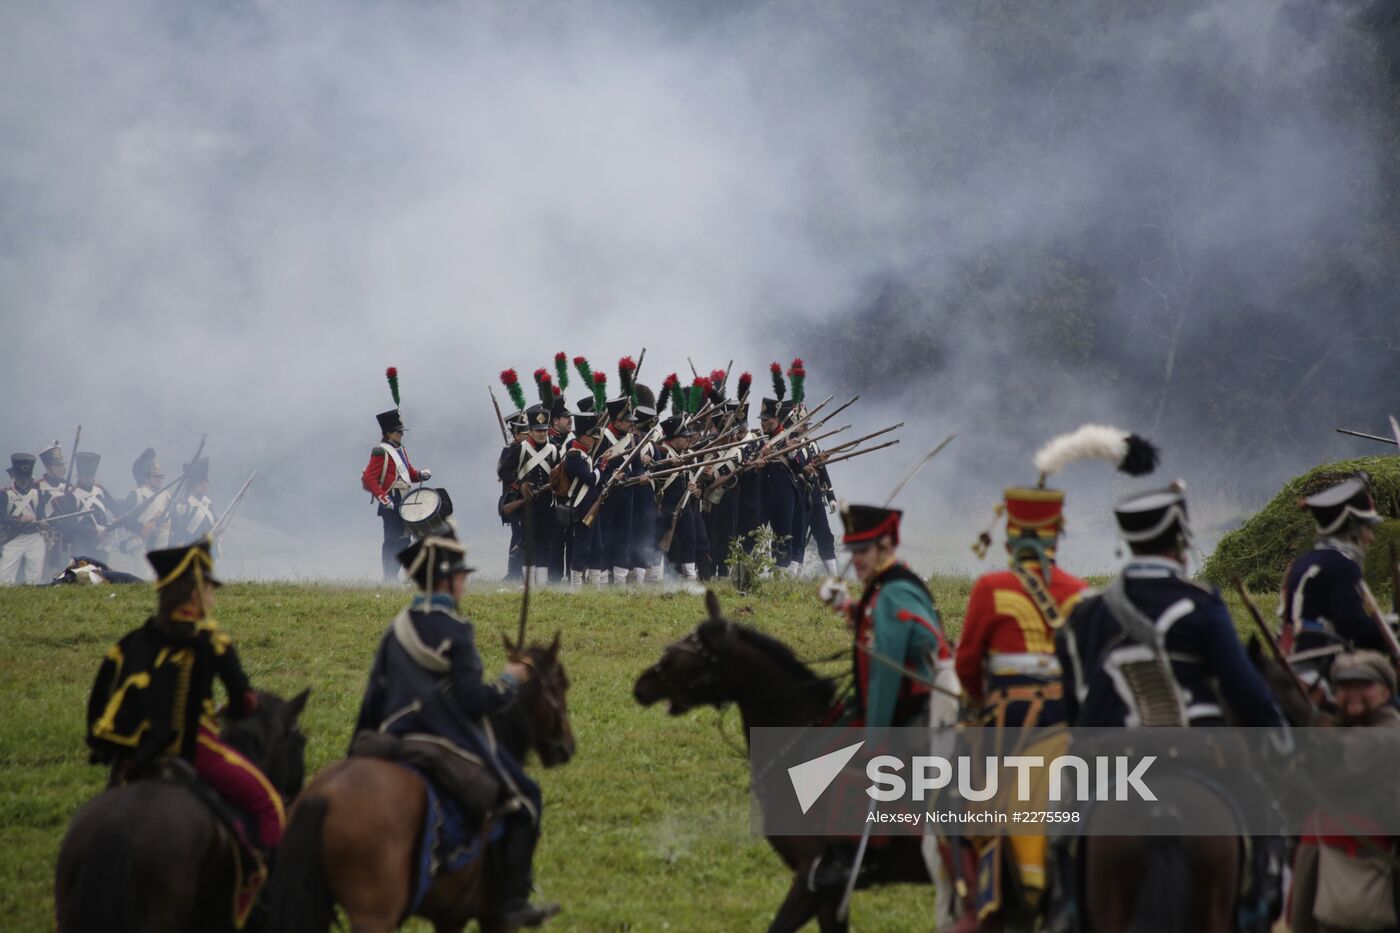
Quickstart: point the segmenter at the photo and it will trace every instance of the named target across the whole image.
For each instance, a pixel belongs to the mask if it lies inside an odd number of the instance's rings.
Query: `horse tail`
[[[312,797],[298,802],[296,811],[276,855],[275,865],[264,896],[267,907],[266,933],[319,933],[330,930],[334,917],[334,901],[324,876],[322,853],[322,833],[329,802],[323,797]]]
[[[1191,889],[1186,850],[1181,836],[1151,836],[1145,838],[1145,866],[1129,929],[1133,933],[1183,933],[1189,927],[1188,910]]]
[[[102,930],[111,933],[139,933],[141,927],[132,895],[134,871],[133,851],[126,834],[116,827],[108,825],[96,830],[80,854],[76,879],[67,897],[57,905],[58,921],[57,926],[61,933],[97,933]]]

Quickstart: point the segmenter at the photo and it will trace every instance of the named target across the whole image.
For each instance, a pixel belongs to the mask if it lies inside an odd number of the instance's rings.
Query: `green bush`
[[[1298,505],[1299,500],[1361,469],[1371,475],[1378,511],[1390,519],[1377,529],[1377,541],[1368,554],[1365,569],[1367,582],[1383,601],[1392,591],[1388,545],[1400,545],[1400,497],[1400,456],[1383,456],[1341,461],[1320,466],[1289,481],[1270,503],[1238,529],[1225,535],[1205,564],[1201,575],[1224,589],[1236,575],[1243,578],[1250,591],[1278,590],[1290,561],[1316,540],[1316,527],[1309,512]]]

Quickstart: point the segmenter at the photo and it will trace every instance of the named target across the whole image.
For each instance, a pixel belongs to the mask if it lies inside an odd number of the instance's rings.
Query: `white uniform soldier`
[[[32,475],[36,459],[32,454],[16,453],[11,456],[12,466],[6,470],[12,479],[12,485],[0,492],[0,563],[0,584],[37,583],[42,581],[47,548],[45,539],[36,523],[42,518],[46,501]]]
[[[60,501],[66,492],[66,479],[67,464],[59,441],[55,440],[50,446],[40,451],[38,457],[44,468],[44,472],[37,482],[44,504],[44,513],[41,517],[47,519],[55,517],[60,511]],[[44,576],[51,579],[67,566],[67,549],[60,532],[62,528],[61,524],[44,533],[47,547]]]
[[[159,464],[155,450],[148,447],[133,464],[132,474],[137,486],[126,500],[125,509],[131,512],[124,524],[131,537],[120,548],[127,553],[141,553],[168,548],[171,529],[169,519],[162,520],[169,506],[172,494],[170,490],[158,492],[165,483],[165,474]]]
[[[186,467],[187,476],[186,483],[187,492],[183,500],[174,507],[174,526],[172,534],[177,545],[193,542],[212,532],[216,522],[212,501],[208,494],[209,482],[209,459],[203,457]]]

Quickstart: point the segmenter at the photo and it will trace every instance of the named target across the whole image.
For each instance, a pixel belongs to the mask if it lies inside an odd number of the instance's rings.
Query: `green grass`
[[[547,592],[532,595],[531,633],[540,640],[561,629],[572,688],[568,699],[579,750],[572,763],[549,772],[534,766],[546,799],[545,833],[538,859],[538,881],[566,910],[550,928],[562,930],[738,930],[764,927],[786,891],[787,873],[762,839],[749,834],[747,769],[717,728],[713,709],[673,719],[660,707],[642,710],[630,696],[635,677],[703,617],[702,600],[690,594],[587,592],[576,595]],[[106,772],[86,763],[83,720],[87,691],[106,646],[143,621],[153,601],[146,586],[59,589],[0,588],[0,816],[7,842],[0,850],[0,915],[7,930],[52,929],[52,870],[59,843],[72,810],[102,789]],[[339,757],[346,747],[372,654],[385,625],[408,597],[402,589],[238,584],[220,591],[217,617],[236,642],[255,685],[287,696],[309,685],[313,691],[303,721],[310,738],[307,763],[312,771]],[[811,585],[778,584],[749,599],[721,589],[726,611],[791,643],[801,656],[827,655],[849,643],[844,627],[816,601]],[[927,928],[932,890],[907,888],[861,894],[855,909],[863,929]],[[500,634],[515,632],[519,594],[490,591],[467,595],[464,612],[474,621],[489,670],[504,662]],[[940,604],[960,614],[971,581],[949,581],[939,587]],[[724,723],[729,741],[740,742],[737,715],[729,714]]]
[[[726,716],[722,735],[713,709],[670,718],[661,707],[642,710],[631,698],[632,683],[669,642],[689,631],[703,616],[702,600],[693,595],[589,591],[579,594],[537,593],[532,596],[531,633],[541,641],[560,629],[571,682],[569,704],[579,750],[571,764],[548,772],[535,766],[546,800],[545,834],[538,857],[538,881],[566,910],[549,928],[561,930],[748,930],[766,927],[786,888],[788,875],[764,840],[749,834],[747,768],[730,743],[742,743],[736,714]],[[83,720],[87,691],[106,646],[144,619],[153,601],[148,587],[0,588],[0,820],[6,844],[0,850],[0,912],[5,930],[52,930],[52,870],[59,843],[72,810],[102,789],[106,772],[86,763]],[[408,597],[403,589],[237,584],[220,591],[217,617],[236,641],[254,685],[286,695],[313,688],[303,723],[309,735],[308,766],[312,771],[339,757],[347,743],[372,654],[385,625]],[[803,657],[827,655],[850,644],[848,632],[813,596],[815,584],[779,583],[749,597],[719,589],[727,614],[783,639]],[[862,930],[930,929],[932,889],[905,887],[860,893],[853,912]],[[504,662],[500,635],[515,632],[520,596],[486,587],[467,595],[464,611],[474,621],[489,670]],[[939,577],[932,587],[950,633],[958,631],[972,580]]]

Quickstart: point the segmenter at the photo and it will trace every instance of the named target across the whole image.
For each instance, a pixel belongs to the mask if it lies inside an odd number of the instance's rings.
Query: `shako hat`
[[[382,434],[386,435],[392,433],[406,431],[398,409],[396,408],[375,415]]]
[[[189,574],[194,574],[196,582],[202,580],[217,586],[223,585],[214,575],[214,566],[211,549],[211,539],[207,536],[186,546],[151,551],[146,556],[156,575],[155,589],[160,591]]]
[[[533,405],[525,410],[524,414],[529,430],[548,430],[551,419],[550,411],[542,405]]]
[[[101,455],[95,452],[79,451],[74,454],[75,470],[80,475],[94,475],[101,460]]]
[[[1130,544],[1153,541],[1175,530],[1188,538],[1190,534],[1184,485],[1178,482],[1165,489],[1152,490],[1133,494],[1122,499],[1114,506],[1114,514],[1122,539]]]
[[[1384,521],[1377,512],[1367,473],[1358,473],[1301,500],[1299,504],[1309,510],[1321,533],[1325,535],[1334,534],[1342,529],[1351,518],[1363,524],[1375,525]]]
[[[55,440],[51,445],[40,451],[38,457],[48,471],[56,474],[64,472],[66,466],[66,461],[59,441]]]
[[[133,480],[139,485],[145,483],[151,470],[156,466],[157,452],[152,448],[146,448],[134,462],[132,468]]]
[[[454,533],[449,529],[440,533],[417,540],[398,553],[397,558],[410,578],[423,590],[430,591],[436,581],[443,579],[459,571],[473,572],[476,568],[466,565],[466,547],[458,541]]]
[[[848,549],[854,545],[859,545],[876,541],[884,535],[889,535],[896,546],[899,542],[899,527],[902,514],[902,510],[866,505],[851,505],[843,502],[840,509],[844,532],[842,542]]]
[[[13,479],[28,479],[32,476],[35,459],[34,455],[26,453],[12,453],[11,458],[12,466],[6,470]]]

